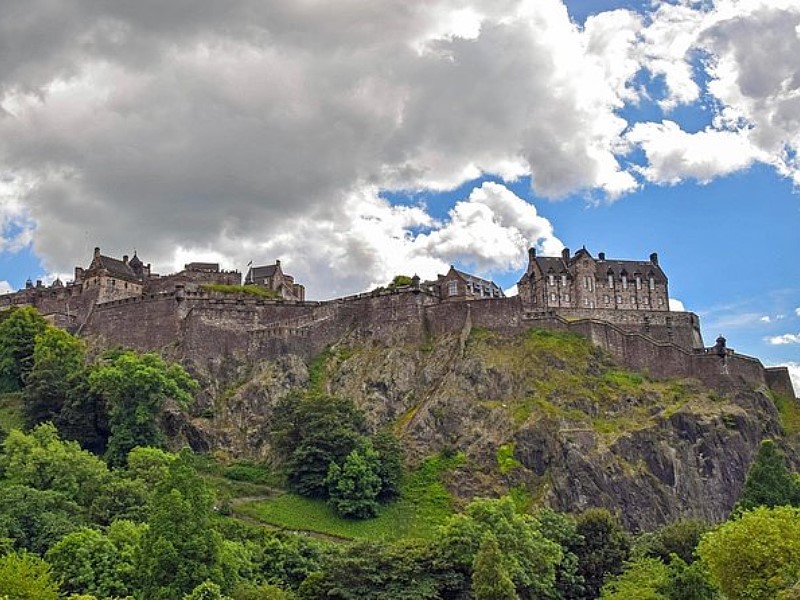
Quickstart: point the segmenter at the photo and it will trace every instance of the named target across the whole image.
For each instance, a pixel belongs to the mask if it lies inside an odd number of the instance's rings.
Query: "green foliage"
[[[348,400],[324,396],[301,396],[291,395],[277,405],[274,414],[273,442],[279,455],[289,456],[284,466],[290,487],[302,495],[323,498],[327,496],[326,478],[331,463],[342,464],[347,456],[361,443],[365,416]]]
[[[132,352],[122,352],[105,364],[93,370],[89,377],[91,387],[105,399],[108,405],[110,437],[106,456],[111,465],[123,465],[129,451],[138,446],[161,446],[163,441],[163,435],[158,426],[157,418],[166,400],[171,399],[186,404],[192,399],[192,394],[198,385],[184,370],[180,365],[166,363],[156,354],[139,354]]]
[[[14,307],[7,312],[4,319],[0,320],[0,392],[12,392],[22,390],[26,382],[27,376],[33,365],[33,357],[36,337],[45,331],[48,325],[42,316],[32,307]]]
[[[26,425],[30,428],[43,422],[57,419],[69,397],[78,384],[78,379],[84,376],[85,360],[85,346],[83,342],[61,329],[48,326],[43,332],[36,336],[31,369],[26,378],[24,409]]]
[[[14,429],[20,429],[24,427],[24,419],[22,411],[23,401],[23,392],[16,392],[14,393],[0,393],[0,443],[2,443],[9,432]]]
[[[207,291],[225,294],[244,294],[269,299],[281,299],[281,296],[274,290],[257,285],[243,285],[221,284],[205,284],[200,287]]]
[[[772,440],[763,440],[755,460],[751,466],[741,495],[737,505],[737,509],[746,510],[761,506],[772,507],[786,505],[800,505],[800,486],[786,467],[784,455],[775,445]]]
[[[78,443],[59,439],[56,428],[50,422],[37,426],[29,435],[14,429],[6,438],[0,458],[0,469],[7,481],[41,490],[54,490],[77,502],[83,506],[87,506],[109,476],[107,466],[94,455],[81,449]]]
[[[378,500],[383,501],[388,501],[398,496],[403,475],[403,448],[398,437],[387,431],[380,431],[371,438],[372,447],[378,455],[376,467],[376,473],[380,481]]]
[[[64,537],[47,552],[46,559],[51,566],[64,591],[77,594],[91,594],[103,599],[112,596],[124,596],[134,593],[133,584],[135,576],[135,554],[142,535],[142,528],[125,521],[116,521],[106,535],[94,529],[82,528]]]
[[[13,548],[32,552],[41,555],[51,546],[65,535],[75,530],[85,523],[81,508],[62,494],[54,491],[43,491],[20,485],[2,484],[0,488],[0,539],[5,538],[10,539]]]
[[[796,399],[780,394],[771,393],[771,396],[780,416],[781,423],[787,434],[792,435],[800,433],[800,402]]]
[[[503,559],[503,567],[507,572],[522,598],[548,598],[556,593],[556,567],[563,558],[561,547],[543,535],[538,521],[533,516],[517,513],[513,501],[508,497],[497,500],[476,500],[469,504],[464,514],[454,515],[440,531],[439,558],[462,572],[466,579],[470,577],[473,564],[483,541],[488,534],[497,540]]]
[[[497,541],[492,535],[487,535],[483,541],[473,563],[472,572],[472,597],[476,600],[518,600],[516,589],[504,566]]]
[[[710,573],[710,578],[730,600],[772,600],[800,579],[800,509],[786,506],[771,508],[762,506],[741,514],[738,519],[726,522],[717,529],[704,535],[697,549],[698,554]]]
[[[232,598],[223,594],[219,585],[211,581],[205,581],[194,588],[190,594],[184,596],[184,600],[233,600]]]
[[[573,543],[568,547],[578,558],[578,571],[584,580],[585,590],[584,598],[597,598],[606,576],[620,574],[624,562],[629,558],[630,542],[626,533],[616,518],[606,509],[589,509],[577,517],[577,532],[580,537],[578,543]]]
[[[695,559],[694,553],[702,535],[709,530],[709,525],[703,521],[695,520],[684,520],[669,524],[654,532],[643,534],[636,539],[634,547],[633,554],[639,557],[645,557],[658,558],[666,564],[670,561],[672,555],[676,555],[685,562],[691,564]]]
[[[147,517],[146,507],[149,497],[149,490],[144,481],[137,479],[128,479],[119,473],[115,471],[110,478],[100,489],[92,501],[90,508],[90,519],[97,524],[106,526],[119,519],[140,523],[146,521]]]
[[[342,600],[431,600],[443,597],[446,590],[463,588],[461,577],[437,559],[430,545],[419,541],[405,541],[390,545],[368,542],[362,542],[348,546],[340,552],[330,554],[319,573],[312,574],[299,588],[298,596],[305,600],[320,600],[331,598]]]
[[[577,530],[576,520],[570,515],[554,511],[548,508],[543,508],[535,513],[535,517],[539,524],[539,529],[545,537],[561,547],[563,555],[556,568],[556,590],[558,598],[571,599],[583,597],[584,589],[584,580],[578,569],[579,558],[571,549],[583,541]]]
[[[224,477],[235,481],[239,481],[257,484],[271,484],[275,482],[275,475],[271,472],[267,466],[246,461],[239,461],[224,468],[223,473]]]
[[[496,458],[498,465],[501,474],[505,475],[512,470],[522,465],[514,456],[515,447],[515,443],[510,443],[499,446],[496,453]]]
[[[621,574],[611,577],[602,589],[601,600],[670,600],[661,590],[668,587],[670,579],[668,567],[662,561],[652,558],[642,558],[637,561],[626,564]]]
[[[211,525],[213,498],[204,481],[191,466],[191,457],[182,456],[169,465],[169,472],[163,481],[157,486],[149,507],[148,529],[144,534],[137,560],[138,589],[149,600],[177,600],[207,579],[221,580],[220,557],[221,538]]]
[[[361,448],[354,449],[347,457],[341,467],[335,463],[330,464],[326,480],[330,505],[342,516],[348,518],[364,519],[376,516],[378,509],[377,497],[381,487],[381,480],[378,473],[380,463],[378,454],[369,444]]]
[[[410,286],[412,283],[412,278],[406,275],[396,275],[392,280],[387,286],[388,289],[396,289],[402,287]]]
[[[142,481],[149,489],[153,489],[165,479],[169,474],[171,465],[178,459],[177,455],[167,452],[158,448],[148,447],[136,447],[129,452],[127,459],[127,467],[126,472],[128,476]]]
[[[255,585],[251,583],[241,583],[232,591],[233,600],[290,600],[296,597],[276,586],[268,584],[263,584]]]
[[[72,380],[59,413],[54,421],[62,437],[79,442],[83,448],[101,456],[106,452],[109,435],[108,413],[106,401],[98,391],[90,386],[89,378],[92,371],[103,366],[95,364],[86,367]]]
[[[54,580],[49,566],[45,561],[31,554],[11,552],[0,558],[0,598],[6,598],[10,600],[58,600],[58,585]]]

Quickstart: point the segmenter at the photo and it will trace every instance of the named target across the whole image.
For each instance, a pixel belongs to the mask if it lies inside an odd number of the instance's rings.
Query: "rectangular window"
[[[569,294],[564,294],[563,296],[563,300],[564,302],[568,302],[570,301],[570,297]]]
[[[622,287],[623,289],[627,289],[627,277],[628,276],[624,275],[622,277]]]
[[[650,290],[654,290],[655,288],[655,281],[653,277],[650,277],[649,280],[649,286]]]
[[[641,279],[640,277],[636,277],[636,289],[639,290],[642,288],[642,284]]]
[[[643,300],[643,304],[645,305],[649,305],[649,299],[648,297],[644,297]]]
[[[613,276],[612,274],[608,274],[608,286],[609,288],[613,288],[614,286]]]
[[[448,295],[450,296],[454,296],[458,294],[458,285],[457,281],[452,281],[448,282]]]
[[[618,295],[616,298],[618,304],[621,304],[623,301],[622,296]]]
[[[567,277],[566,275],[562,275],[561,278],[561,285],[562,287],[566,287],[567,285]]]
[[[588,307],[589,305],[589,300],[588,298],[584,298],[584,306]]]
[[[610,299],[608,295],[604,295],[603,299],[605,304],[609,304],[610,303]]]
[[[550,286],[554,286],[555,284],[555,278],[552,274],[548,276],[548,281]]]
[[[658,300],[658,304],[661,306],[663,306],[664,302],[664,300],[663,298],[659,298]]]
[[[631,296],[630,301],[632,305],[635,305],[636,303],[636,298],[633,296]]]
[[[557,300],[557,296],[555,293],[551,293],[550,296],[550,298],[551,302],[555,302]]]

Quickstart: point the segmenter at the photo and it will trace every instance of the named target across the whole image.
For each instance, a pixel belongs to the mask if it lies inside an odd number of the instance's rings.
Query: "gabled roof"
[[[452,268],[461,278],[470,283],[475,283],[491,287],[502,291],[500,287],[492,281],[484,279],[468,273]]]
[[[657,281],[666,281],[666,276],[659,266],[649,261],[615,260],[605,260],[596,262],[596,277],[601,278],[606,278],[610,271],[617,280],[624,271],[627,276],[633,277],[636,273],[646,278],[651,272]]]
[[[127,264],[120,260],[110,257],[102,255],[97,255],[93,260],[89,268],[90,271],[103,269],[107,271],[109,275],[113,277],[135,281],[139,279],[137,275],[131,267],[131,263]]]
[[[273,277],[279,268],[278,264],[269,265],[250,268],[245,279],[247,282],[251,282],[269,277]]]

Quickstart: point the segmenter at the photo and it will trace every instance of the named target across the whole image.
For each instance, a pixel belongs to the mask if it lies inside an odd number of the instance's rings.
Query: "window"
[[[567,277],[566,275],[562,275],[561,278],[561,285],[562,287],[566,287],[567,285]]]
[[[649,299],[648,297],[644,297],[643,300],[643,304],[645,305],[649,305]]]
[[[585,276],[584,279],[584,286],[588,291],[592,291],[592,279],[594,279],[590,276]]]
[[[636,289],[638,290],[642,289],[642,284],[641,277],[637,276],[636,279]]]
[[[584,298],[584,306],[588,307],[589,305],[589,300],[588,298]]]
[[[654,290],[655,288],[655,281],[653,277],[651,276],[649,279],[649,288],[650,290]]]
[[[557,296],[555,293],[551,293],[550,296],[550,298],[551,302],[555,302],[557,300]]]
[[[563,295],[563,300],[564,302],[568,302],[570,301],[570,297],[568,293]]]
[[[610,299],[608,295],[604,295],[603,298],[605,304],[609,304],[610,303]]]
[[[550,274],[549,276],[548,274],[548,281],[550,286],[556,285],[555,284],[555,279],[554,275]]]
[[[609,288],[613,288],[614,286],[613,274],[612,273],[608,273],[607,278],[607,284]]]
[[[636,298],[633,296],[631,296],[630,301],[631,304],[634,305],[636,304]]]
[[[621,304],[623,301],[622,297],[621,295],[617,295],[616,298],[617,303]]]
[[[627,275],[623,274],[621,278],[622,280],[622,287],[623,289],[627,289]]]
[[[448,296],[454,296],[458,294],[458,285],[457,281],[451,281],[449,282],[448,283]]]
[[[658,301],[659,306],[663,306],[664,303],[664,299],[663,298],[659,298]]]

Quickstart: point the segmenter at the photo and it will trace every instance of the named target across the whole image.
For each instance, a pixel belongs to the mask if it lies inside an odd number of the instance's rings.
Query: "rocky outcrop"
[[[437,451],[464,451],[468,461],[450,480],[451,491],[461,499],[504,493],[513,488],[559,510],[576,511],[599,505],[617,512],[631,530],[647,530],[680,518],[695,517],[714,522],[724,520],[734,505],[761,439],[782,437],[780,417],[766,389],[736,389],[724,395],[691,380],[654,381],[620,369],[602,352],[574,334],[536,331],[513,335],[471,330],[442,335],[419,345],[398,339],[392,345],[347,334],[310,365],[293,354],[251,365],[245,357],[207,365],[192,365],[207,391],[192,420],[174,421],[172,429],[198,448],[222,448],[235,455],[270,459],[270,416],[278,399],[312,385],[320,392],[352,398],[366,413],[371,428],[390,427],[403,438],[410,464]]]

